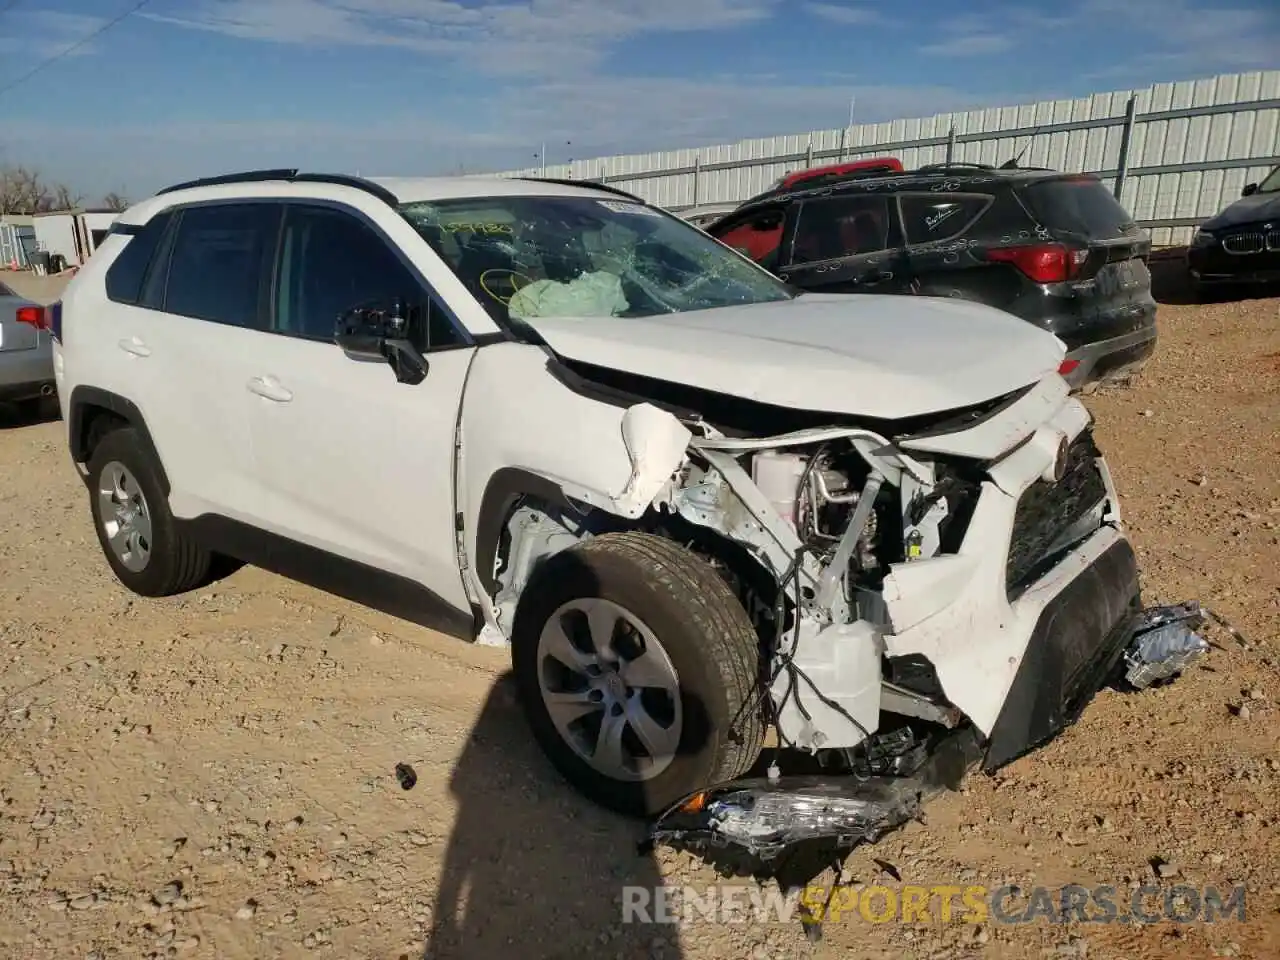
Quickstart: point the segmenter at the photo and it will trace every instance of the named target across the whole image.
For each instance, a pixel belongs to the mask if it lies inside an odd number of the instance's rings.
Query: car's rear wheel
[[[765,726],[755,698],[760,668],[759,639],[740,603],[709,563],[675,543],[647,534],[630,532],[598,536],[547,560],[524,590],[512,634],[512,657],[516,680],[533,734],[558,771],[588,798],[615,811],[635,815],[653,814],[701,787],[741,776],[759,757]]]
[[[88,465],[91,509],[97,535],[105,556],[117,578],[133,592],[147,596],[164,596],[187,591],[201,584],[209,572],[210,554],[179,530],[168,507],[154,459],[135,428],[125,427],[106,433],[95,446]]]

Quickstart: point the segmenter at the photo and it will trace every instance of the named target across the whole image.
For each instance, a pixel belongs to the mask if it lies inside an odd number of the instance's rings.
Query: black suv
[[[922,167],[915,171],[846,180],[753,199],[703,229],[803,290],[837,293],[907,294],[968,299],[1003,309],[1059,336],[1069,351],[1061,372],[1076,389],[1134,373],[1156,349],[1155,307],[1148,264],[1151,242],[1096,176],[1033,169],[951,164]]]

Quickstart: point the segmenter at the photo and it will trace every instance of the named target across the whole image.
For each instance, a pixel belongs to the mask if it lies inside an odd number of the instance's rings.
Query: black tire
[[[95,528],[104,555],[120,582],[136,594],[153,597],[167,596],[185,592],[201,585],[209,574],[211,554],[177,529],[159,478],[158,465],[138,431],[131,427],[124,427],[105,434],[94,448],[88,464],[91,510]],[[104,469],[113,462],[121,463],[134,478],[145,499],[151,522],[150,554],[142,570],[130,570],[119,559],[109,544],[102,517],[98,492],[102,483]]]
[[[757,761],[762,748],[765,724],[757,704],[761,641],[737,598],[710,564],[672,541],[644,533],[626,532],[598,536],[554,556],[541,565],[524,590],[513,627],[511,654],[516,683],[534,737],[558,771],[585,796],[610,810],[633,816],[653,815],[700,788],[741,776]],[[588,596],[610,600],[640,617],[658,638],[678,675],[684,724],[676,756],[665,770],[648,781],[635,782],[608,777],[591,767],[559,734],[543,701],[539,680],[538,643],[544,624],[563,603]]]

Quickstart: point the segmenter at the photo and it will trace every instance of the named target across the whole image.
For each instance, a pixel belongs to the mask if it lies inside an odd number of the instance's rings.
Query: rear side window
[[[993,197],[982,195],[952,195],[931,193],[922,195],[912,194],[901,195],[899,200],[905,234],[908,244],[921,244],[953,239],[963,233],[993,202]]]
[[[795,233],[792,262],[796,264],[815,262],[883,251],[890,247],[893,229],[888,200],[885,196],[849,196],[825,198],[807,201],[802,205]]]
[[[1041,181],[1023,188],[1023,195],[1032,213],[1041,224],[1048,228],[1100,240],[1114,239],[1131,234],[1137,228],[1132,217],[1099,180],[1091,178],[1072,178]]]
[[[185,209],[178,225],[169,264],[164,303],[165,312],[236,326],[261,328],[264,313],[261,295],[262,283],[274,254],[282,208],[278,203],[200,205]]]
[[[134,235],[125,241],[125,246],[109,267],[105,276],[105,287],[108,298],[115,302],[127,304],[138,304],[145,276],[172,216],[171,212],[165,211],[155,216]],[[123,232],[118,229],[110,232]]]

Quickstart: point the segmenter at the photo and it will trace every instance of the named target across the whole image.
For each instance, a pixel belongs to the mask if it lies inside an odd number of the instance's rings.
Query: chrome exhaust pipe
[[[40,388],[40,396],[46,398],[55,395],[56,389],[54,385],[46,384]]]

